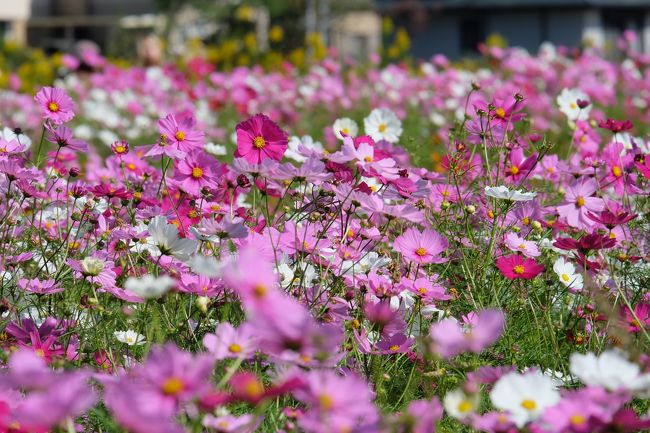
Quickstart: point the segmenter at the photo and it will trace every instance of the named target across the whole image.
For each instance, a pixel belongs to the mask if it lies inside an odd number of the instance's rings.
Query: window
[[[478,52],[478,44],[486,40],[486,33],[484,20],[476,18],[462,18],[460,21],[460,46],[461,54],[465,55],[468,54],[473,54]]]

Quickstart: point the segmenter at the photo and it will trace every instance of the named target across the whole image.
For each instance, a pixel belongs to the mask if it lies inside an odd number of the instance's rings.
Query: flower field
[[[328,58],[300,71],[288,62],[279,68],[240,67],[224,72],[198,57],[185,65],[144,68],[118,66],[97,55],[92,72],[76,70],[78,59],[65,58],[66,75],[29,93],[16,82],[0,95],[0,303],[0,432],[109,432],[156,433],[209,432],[401,433],[464,432],[590,433],[637,432],[650,430],[650,199],[650,140],[650,58],[630,49],[613,62],[590,50],[572,51],[544,45],[535,56],[518,49],[487,48],[472,67],[462,67],[441,56],[417,64],[347,65]]]

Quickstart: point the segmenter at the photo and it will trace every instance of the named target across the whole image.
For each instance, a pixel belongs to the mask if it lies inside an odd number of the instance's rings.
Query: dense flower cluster
[[[73,75],[60,87],[44,87],[32,98],[8,93],[3,103],[5,127],[0,143],[1,328],[0,431],[45,433],[56,429],[148,433],[281,431],[314,433],[463,431],[559,433],[630,432],[649,429],[650,362],[649,225],[650,145],[629,132],[647,119],[646,59],[633,52],[620,66],[587,51],[572,59],[546,46],[536,58],[515,49],[488,53],[499,68],[472,73],[452,68],[443,57],[422,64],[417,74],[395,65],[356,78],[330,62],[301,76],[241,69],[228,74],[212,72],[193,81],[176,70],[106,68],[87,77]],[[417,106],[447,147],[437,172],[416,166],[402,146],[422,133],[405,122]],[[322,144],[294,125],[308,123],[311,109],[325,104],[330,118]],[[238,122],[218,128],[216,117],[228,112],[225,101],[237,107]],[[620,95],[637,95],[621,107],[615,104]],[[613,108],[630,119],[607,118]],[[212,141],[229,139],[233,145],[221,146]]]

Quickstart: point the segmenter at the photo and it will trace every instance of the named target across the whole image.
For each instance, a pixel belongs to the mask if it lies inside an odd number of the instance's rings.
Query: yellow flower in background
[[[395,38],[395,44],[400,51],[401,52],[406,52],[410,48],[411,42],[408,33],[404,28],[400,28],[397,32]]]
[[[244,34],[243,40],[244,46],[248,51],[255,51],[257,48],[257,39],[255,34],[251,32]]]
[[[242,5],[242,6],[238,8],[235,12],[235,18],[241,21],[243,21],[252,22],[254,17],[254,8],[248,5]]]
[[[284,31],[282,27],[278,25],[275,25],[270,28],[268,37],[270,41],[276,43],[282,41],[284,37]]]
[[[389,17],[384,17],[382,21],[382,31],[384,35],[389,35],[393,33],[394,29],[394,25],[393,20]]]
[[[496,33],[492,33],[487,37],[486,41],[486,45],[490,47],[496,47],[505,48],[509,45],[507,39],[500,34]]]

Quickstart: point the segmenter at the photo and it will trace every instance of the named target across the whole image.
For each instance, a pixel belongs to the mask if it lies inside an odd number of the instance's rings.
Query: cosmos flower
[[[516,372],[507,373],[498,380],[490,393],[490,399],[493,405],[500,410],[507,411],[508,415],[515,423],[520,428],[541,416],[546,408],[553,406],[559,402],[561,398],[553,380],[535,370],[524,374]]]
[[[433,351],[444,358],[450,358],[462,352],[472,352],[477,353],[497,341],[503,331],[505,320],[503,313],[498,310],[487,309],[476,313],[472,323],[465,326],[459,324],[457,320],[452,318],[448,318],[432,325],[429,332]]]
[[[236,126],[237,140],[237,149],[235,153],[235,157],[239,157],[244,159],[251,164],[258,164],[267,159],[271,159],[277,161],[281,160],[288,146],[288,141],[287,134],[274,122],[267,116],[263,114],[257,114],[247,120],[240,123]]]
[[[545,270],[544,265],[539,264],[532,258],[525,258],[517,254],[506,256],[502,256],[496,259],[496,266],[501,271],[502,275],[509,279],[530,279],[534,278]]]
[[[500,186],[494,187],[486,186],[484,191],[487,196],[492,197],[499,199],[514,201],[528,201],[534,199],[537,193],[531,192],[524,192],[520,190],[511,191],[505,186]]]
[[[584,120],[588,119],[591,108],[591,105],[581,106],[585,104],[580,104],[580,101],[588,101],[589,99],[587,95],[578,88],[570,89],[564,88],[559,95],[555,98],[561,112],[565,114],[570,121]]]
[[[364,127],[365,133],[369,135],[375,141],[385,140],[392,143],[397,143],[402,133],[402,125],[400,120],[394,112],[388,109],[382,108],[375,108],[364,120]]]
[[[132,330],[128,330],[126,331],[115,331],[113,334],[117,341],[132,346],[145,345],[146,341],[144,336]]]
[[[434,230],[426,229],[420,231],[410,226],[406,231],[396,238],[393,243],[393,248],[398,252],[406,259],[421,264],[442,263],[448,260],[440,256],[448,247],[448,240]]]
[[[57,125],[67,122],[73,119],[75,115],[73,102],[69,95],[63,89],[50,87],[42,87],[34,98],[40,107],[43,118]]]
[[[576,291],[582,290],[583,286],[583,279],[582,275],[576,272],[575,266],[571,263],[567,261],[563,257],[559,257],[554,263],[553,268],[554,272],[557,274],[560,281],[563,285]]]
[[[353,120],[346,117],[336,119],[332,127],[333,132],[336,138],[343,141],[344,136],[356,137],[358,133],[358,127],[357,123]]]

